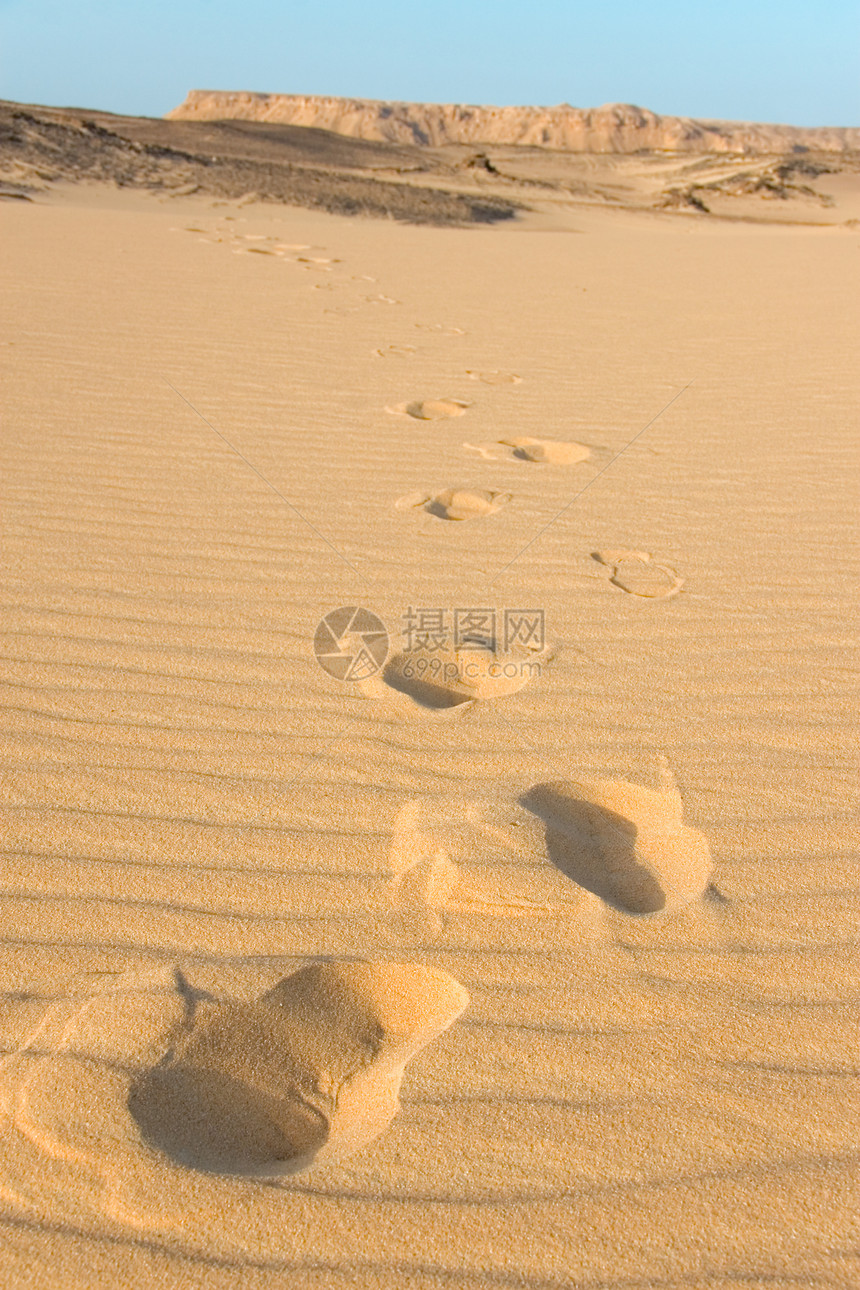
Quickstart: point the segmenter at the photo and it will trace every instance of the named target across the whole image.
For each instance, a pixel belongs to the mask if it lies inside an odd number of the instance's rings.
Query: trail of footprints
[[[576,441],[526,436],[516,436],[490,441],[462,444],[463,450],[476,454],[483,461],[511,461],[550,467],[573,467],[585,464],[608,465],[613,453],[605,446]],[[592,552],[593,560],[607,571],[607,582],[628,594],[643,599],[666,599],[679,594],[685,581],[671,566],[655,560],[651,553],[633,550]],[[398,498],[393,505],[400,511],[422,511],[441,520],[460,522],[486,518],[496,513],[514,498],[509,491],[464,486],[443,488],[437,491],[419,489]],[[420,421],[443,421],[464,416],[473,405],[471,401],[452,397],[409,400],[386,408],[387,413]],[[501,370],[479,371],[468,369],[466,374],[470,379],[497,386],[520,384],[522,378],[514,372]],[[414,347],[392,345],[373,352],[378,357],[407,357],[414,353]]]
[[[97,975],[50,997],[8,996],[0,1011],[6,1055],[0,1063],[0,1119],[9,1167],[43,1177],[46,1156],[65,1168],[103,1170],[163,1187],[165,1168],[263,1180],[281,1180],[325,1161],[338,1161],[375,1141],[398,1112],[400,1083],[407,1063],[458,1019],[470,1003],[466,990],[448,972],[413,962],[348,960],[310,963],[251,1001],[216,997],[192,987],[176,968]],[[710,898],[711,855],[705,835],[684,823],[681,796],[666,766],[656,790],[616,778],[536,784],[517,803],[414,799],[405,803],[394,820],[381,899],[412,941],[417,918],[434,939],[455,919],[560,919],[572,905],[580,927],[604,907],[631,917],[663,917]],[[486,852],[507,857],[507,881],[494,870],[492,890],[469,863]],[[569,880],[572,902],[553,885],[553,873]]]
[[[516,802],[435,802],[418,798],[404,804],[395,820],[389,854],[389,895],[395,907],[433,914],[440,918],[452,913],[481,914],[494,917],[553,916],[562,908],[549,889],[534,892],[536,865],[518,871],[516,861],[540,856],[573,884],[578,898],[632,917],[670,915],[711,896],[712,861],[706,835],[684,822],[682,798],[667,762],[662,760],[656,789],[625,780],[596,778],[535,784]],[[495,870],[492,892],[471,880],[452,856],[459,851],[466,862],[488,848],[507,856],[514,886],[503,893]]]
[[[13,1155],[40,1168],[43,1155],[95,1161],[101,1134],[135,1172],[155,1164],[260,1179],[281,1179],[327,1159],[339,1159],[374,1141],[396,1114],[405,1064],[453,1024],[469,1004],[466,990],[446,972],[412,962],[318,962],[302,968],[251,1002],[213,997],[192,988],[177,969],[131,972],[88,981],[49,1001],[9,996],[0,1009],[0,1029],[13,1039],[0,1066],[0,1119]],[[681,797],[666,767],[656,790],[613,779],[536,784],[514,805],[407,801],[393,823],[384,898],[396,917],[424,920],[431,936],[442,932],[451,918],[558,918],[565,908],[549,875],[564,875],[582,910],[611,909],[631,917],[663,917],[710,896],[711,857],[706,837],[684,823]],[[408,652],[396,650],[379,675],[361,683],[365,695],[394,697],[412,712],[454,714],[522,689],[532,674],[523,664],[551,664],[554,652],[521,650],[509,675],[491,643],[478,640],[456,652],[440,653],[422,669]],[[487,461],[515,461],[539,467],[568,467],[608,459],[607,449],[571,441],[525,436],[462,446]],[[677,595],[684,582],[672,568],[640,550],[593,552],[612,585],[635,597],[659,599]],[[239,216],[224,216],[217,231],[189,225],[187,231],[241,253],[289,259],[311,273],[330,273],[340,261],[311,246],[225,228]],[[512,500],[508,492],[467,487],[415,492],[397,500],[396,507],[459,522],[488,518]],[[386,410],[422,422],[462,417],[472,405],[466,400],[446,397],[408,401]],[[470,856],[489,846],[511,858],[512,883],[489,890],[468,871]],[[522,379],[514,372],[467,370],[467,379],[493,386],[515,386]],[[395,343],[372,351],[380,359],[409,359],[416,347]],[[517,870],[516,862],[537,849],[547,862],[538,885],[534,864]],[[465,333],[443,324],[415,326],[451,336]],[[397,300],[378,292],[367,303],[395,305]],[[94,1130],[89,1108],[100,1108]]]
[[[195,234],[202,242],[225,245],[235,253],[262,255],[291,262],[314,275],[332,274],[343,260],[312,244],[286,242],[274,234],[244,231],[236,226],[248,220],[244,215],[226,213],[215,220],[213,228],[194,224],[175,229]],[[561,468],[607,464],[612,454],[603,446],[576,441],[528,436],[517,436],[481,443],[464,442],[462,448],[483,461],[524,463],[530,466]],[[513,500],[511,491],[464,485],[416,490],[397,499],[394,504],[399,511],[419,511],[442,521],[462,522],[488,519]],[[674,569],[645,551],[623,550],[592,553],[594,561],[606,571],[606,582],[629,595],[644,599],[667,599],[679,594],[685,582]],[[419,422],[444,421],[465,416],[474,403],[468,399],[445,396],[408,400],[386,408],[386,412]],[[466,369],[465,376],[471,381],[497,387],[514,387],[523,381],[518,373],[504,369]],[[417,346],[394,342],[371,351],[376,358],[405,360],[416,354]],[[415,322],[416,329],[439,335],[464,336],[466,331],[450,324]],[[380,291],[362,297],[366,305],[400,305],[397,299]],[[354,274],[347,279],[355,284],[376,283],[372,275]],[[316,282],[314,288],[334,288],[335,282]]]
[[[310,244],[286,242],[277,235],[243,231],[236,226],[247,221],[247,216],[226,214],[216,219],[212,228],[195,224],[175,227],[172,231],[193,233],[202,244],[223,246],[234,254],[243,255],[265,256],[308,272],[316,279],[325,274],[338,276],[330,280],[312,281],[312,290],[332,290],[352,283],[360,291],[376,283],[376,278],[366,274],[346,275],[341,258],[326,253],[326,248]],[[400,304],[394,298],[378,293],[363,296],[362,301],[371,304]]]

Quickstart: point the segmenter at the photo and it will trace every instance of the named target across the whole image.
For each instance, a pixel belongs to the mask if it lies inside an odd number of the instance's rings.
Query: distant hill
[[[363,214],[419,223],[466,225],[514,218],[520,204],[492,193],[455,191],[429,183],[419,186],[405,181],[399,171],[422,175],[433,168],[422,164],[426,151],[349,140],[322,131],[248,122],[204,123],[128,117],[79,108],[54,108],[0,101],[0,198],[30,200],[53,182],[99,182],[179,196],[197,194],[224,200],[259,200],[321,209],[340,214]]]
[[[860,128],[821,127],[813,128],[721,121],[704,121],[658,114],[629,104],[611,104],[592,109],[578,109],[565,104],[555,107],[499,107],[389,102],[344,98],[244,92],[192,90],[183,103],[166,115],[169,119],[205,121],[235,119],[319,128],[361,140],[436,147],[452,144],[524,145],[564,151],[625,154],[647,151],[692,153],[783,154],[790,152],[842,152],[860,150]]]

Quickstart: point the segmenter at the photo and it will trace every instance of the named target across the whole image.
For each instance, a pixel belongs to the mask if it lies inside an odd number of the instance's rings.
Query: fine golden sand
[[[557,210],[488,229],[420,228],[276,207],[64,188],[0,207],[4,263],[4,802],[0,1099],[3,1278],[14,1287],[259,1290],[572,1290],[800,1290],[857,1285],[855,1055],[857,875],[852,843],[856,553],[857,228],[753,225],[597,209]],[[362,606],[388,627],[389,656],[343,682],[314,659],[319,620],[341,606]],[[455,610],[478,622],[544,623],[507,644],[484,628],[450,639]],[[346,615],[330,639],[376,648],[371,618]],[[414,651],[416,622],[437,648]]]

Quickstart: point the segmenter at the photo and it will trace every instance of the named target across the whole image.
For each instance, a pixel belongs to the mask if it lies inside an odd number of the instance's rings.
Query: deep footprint
[[[389,413],[397,415],[406,415],[418,420],[439,420],[463,416],[470,404],[464,401],[446,398],[434,400],[413,401],[386,408]]]
[[[588,460],[592,455],[590,447],[574,441],[559,441],[522,436],[517,438],[502,440],[501,443],[514,449],[514,455],[521,460],[554,465],[569,465]]]
[[[630,594],[645,598],[669,598],[679,593],[685,582],[670,566],[656,563],[650,553],[628,550],[592,552],[592,558],[613,571],[608,581]]]
[[[650,915],[677,910],[705,896],[713,866],[706,836],[683,822],[683,802],[669,772],[664,770],[661,787],[655,791],[624,780],[598,779],[574,783],[563,781],[535,785],[520,801],[545,823],[548,858],[564,874],[614,908],[629,915]]]
[[[565,441],[537,438],[529,436],[519,436],[479,444],[463,443],[463,447],[468,450],[478,452],[484,459],[495,460],[512,457],[519,461],[558,466],[568,466],[595,459],[599,459],[605,454],[605,450],[574,441]],[[511,449],[508,454],[501,449]]]
[[[199,1004],[193,1026],[162,1065],[145,1073],[133,1086],[128,1106],[146,1141],[178,1162],[204,1171],[267,1178],[293,1174],[319,1159],[346,1156],[371,1142],[387,1127],[399,1109],[398,1093],[405,1064],[456,1020],[469,1004],[466,990],[444,971],[408,963],[319,963],[296,972],[255,1001]]]
[[[471,708],[477,701],[486,701],[514,694],[542,676],[543,668],[554,660],[554,655],[548,650],[499,653],[487,644],[473,643],[454,649],[438,650],[428,655],[420,651],[399,651],[390,658],[379,676],[371,678],[363,687],[368,697],[382,697],[386,689],[406,696],[417,709],[440,711]]]
[[[476,696],[468,691],[460,684],[458,671],[455,664],[448,668],[445,661],[437,658],[417,660],[411,653],[398,653],[389,659],[375,685],[370,687],[373,692],[377,692],[379,684],[408,697],[418,707],[431,710],[443,710],[457,708],[474,700]]]
[[[447,973],[412,963],[350,961],[317,964],[298,971],[253,1002],[221,1001],[190,986],[177,970],[166,968],[89,976],[66,992],[4,1001],[3,1029],[14,1044],[0,1062],[0,1128],[4,1142],[4,1168],[22,1169],[41,1187],[74,1167],[94,1171],[94,1178],[165,1180],[165,1166],[176,1164],[212,1173],[272,1179],[309,1167],[317,1158],[340,1157],[372,1141],[396,1115],[401,1076],[408,1060],[451,1025],[469,1003],[466,991]]]
[[[435,495],[418,492],[404,496],[394,503],[398,510],[421,509],[438,518],[453,521],[464,521],[488,516],[495,513],[512,498],[510,493],[482,490],[458,489],[446,489]]]

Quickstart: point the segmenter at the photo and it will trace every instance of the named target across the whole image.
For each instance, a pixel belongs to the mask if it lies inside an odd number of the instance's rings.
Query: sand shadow
[[[658,913],[667,907],[668,896],[655,873],[641,861],[636,852],[637,828],[632,821],[604,807],[576,797],[570,788],[563,789],[553,784],[537,784],[520,797],[521,804],[544,822],[548,858],[552,864],[574,882],[596,895],[608,905],[626,914],[639,915]]]
[[[457,683],[446,682],[445,678],[434,676],[431,666],[420,672],[415,657],[408,654],[397,654],[390,659],[382,671],[382,679],[390,688],[406,695],[421,707],[433,710],[451,709],[472,702],[475,696],[467,694]]]
[[[329,1129],[324,1115],[303,1101],[280,1099],[225,1072],[181,1062],[171,1066],[154,1068],[137,1081],[129,1092],[129,1110],[147,1144],[181,1164],[201,1171],[229,1174],[273,1176],[297,1170],[325,1144]]]

